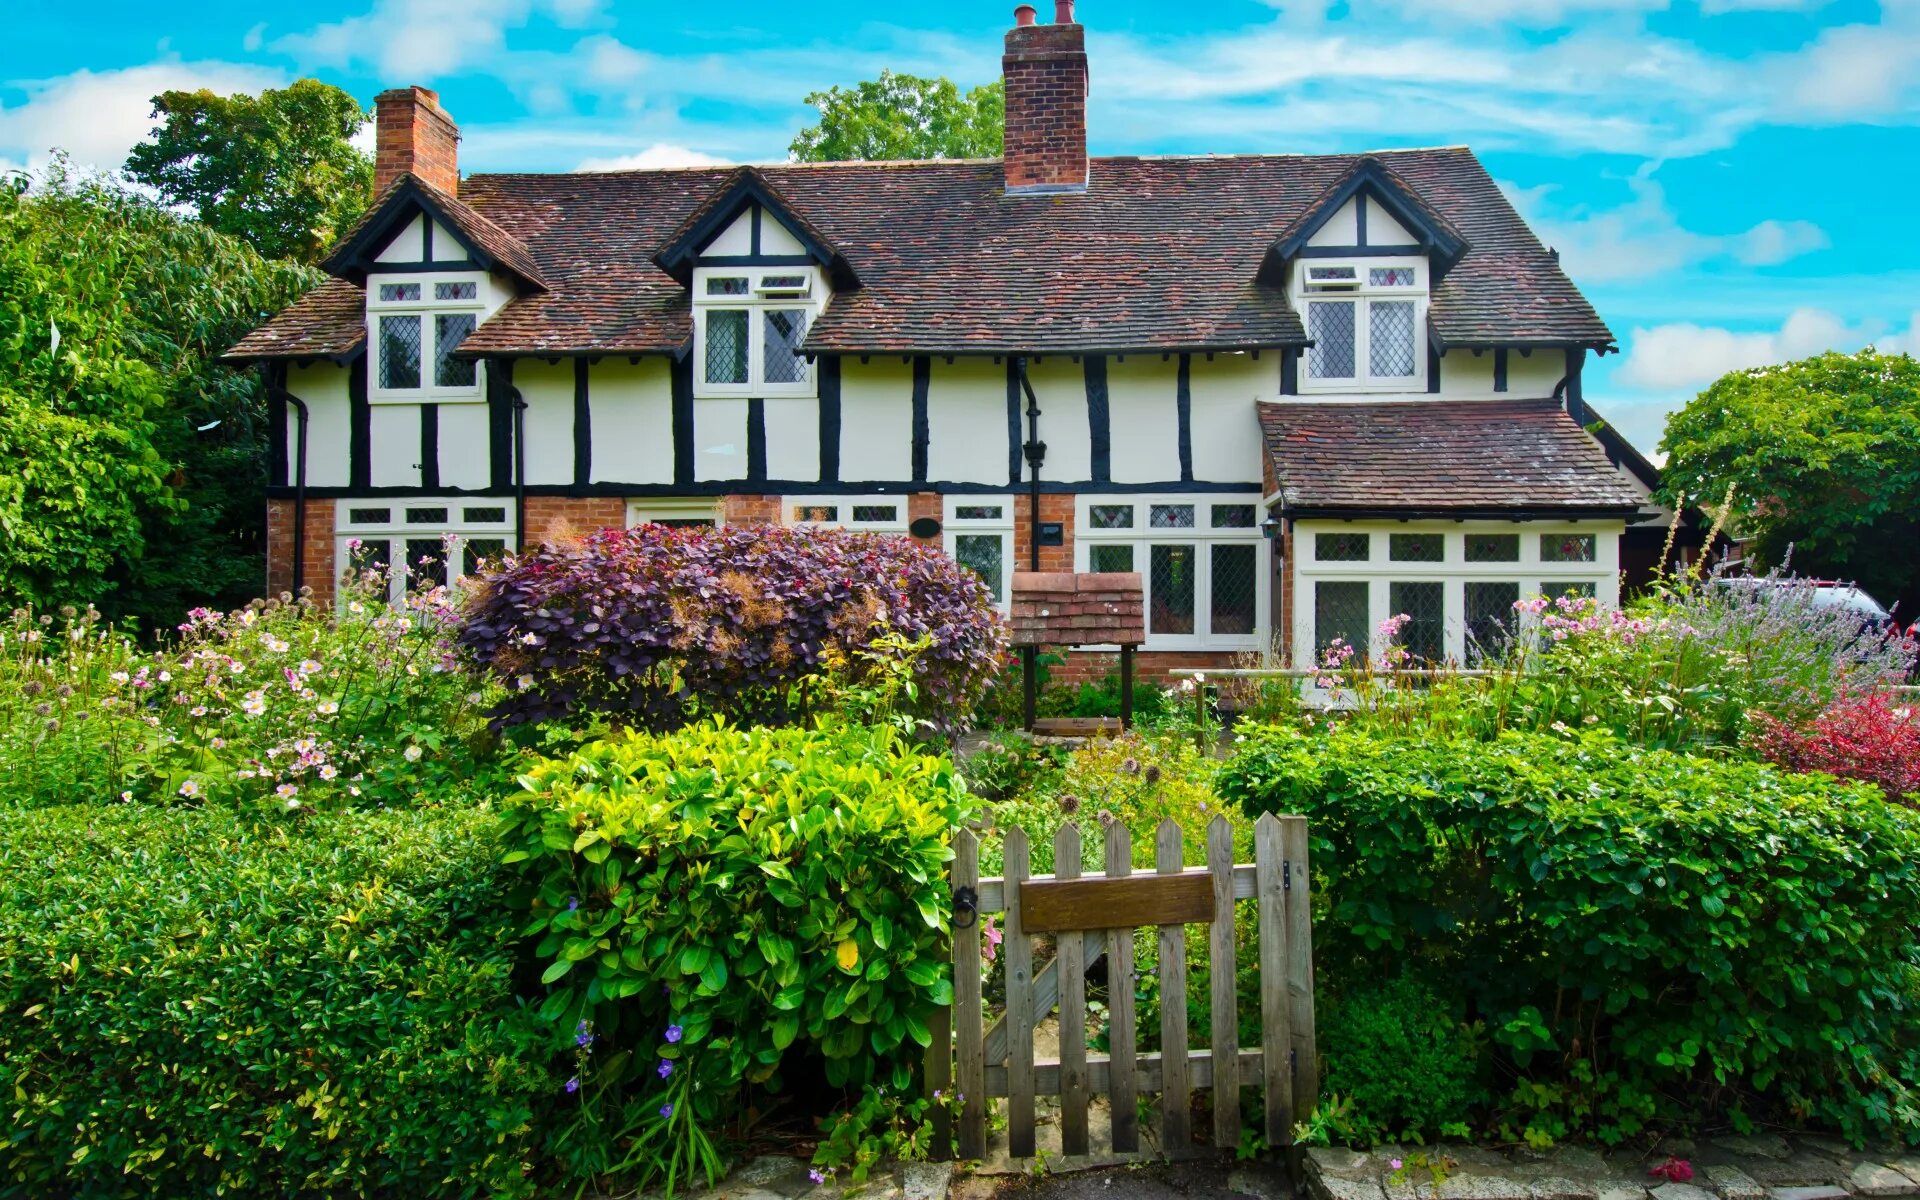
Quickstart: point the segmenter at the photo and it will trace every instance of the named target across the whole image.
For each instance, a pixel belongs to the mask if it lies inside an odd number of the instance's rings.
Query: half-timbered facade
[[[1046,25],[1024,4],[1007,36],[1005,159],[458,176],[456,127],[425,88],[378,97],[378,198],[325,262],[332,278],[250,335],[230,354],[265,371],[273,409],[268,584],[329,589],[352,563],[405,563],[413,580],[457,574],[488,553],[568,533],[646,521],[836,525],[933,541],[981,574],[1003,600],[1013,568],[1141,572],[1147,581],[1147,667],[1210,663],[1283,644],[1303,663],[1334,636],[1365,646],[1387,614],[1409,613],[1408,642],[1429,657],[1469,657],[1475,632],[1539,589],[1617,599],[1623,536],[1649,517],[1647,480],[1586,430],[1581,367],[1613,337],[1468,150],[1455,147],[1355,155],[1089,158],[1085,150],[1086,52],[1068,0]]]

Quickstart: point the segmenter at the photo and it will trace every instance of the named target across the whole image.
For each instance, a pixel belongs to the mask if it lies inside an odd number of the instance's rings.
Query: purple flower
[[[817,1169],[809,1169],[808,1176],[813,1183],[818,1184],[824,1183],[827,1177],[824,1173]]]
[[[577,1076],[568,1080],[564,1088],[568,1094],[574,1094],[579,1090],[580,1083]]]
[[[667,1027],[664,1034],[665,1040],[669,1043],[679,1043],[682,1039],[684,1032],[682,1026],[675,1024]]]
[[[664,1119],[670,1119],[674,1112],[674,1108],[673,1104],[669,1102],[662,1105],[658,1111],[660,1116]]]
[[[669,1077],[673,1072],[674,1067],[671,1060],[662,1059],[657,1068],[657,1073],[660,1078],[664,1079]]]
[[[583,1048],[590,1046],[595,1039],[595,1035],[591,1032],[588,1022],[583,1019],[577,1024],[575,1039],[576,1045]]]
[[[570,896],[568,900],[568,911],[571,912],[577,911],[578,907],[578,899]]]

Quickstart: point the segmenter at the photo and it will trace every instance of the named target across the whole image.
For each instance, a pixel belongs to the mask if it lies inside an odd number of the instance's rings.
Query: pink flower
[[[983,950],[984,961],[991,962],[995,959],[997,947],[1002,943],[1004,935],[997,927],[992,913],[982,918],[982,929],[985,939],[985,944]]]

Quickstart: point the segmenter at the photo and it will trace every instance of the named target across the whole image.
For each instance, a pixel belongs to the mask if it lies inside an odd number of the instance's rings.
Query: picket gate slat
[[[954,978],[957,1069],[956,1085],[961,1097],[959,1156],[964,1159],[979,1159],[986,1153],[986,1093],[983,1048],[983,1021],[980,964],[981,931],[979,914],[962,924],[957,918],[953,935],[955,972]],[[978,839],[972,831],[964,828],[955,835],[952,877],[956,892],[979,887]]]
[[[1068,1155],[1089,1154],[1085,981],[1085,945],[1080,931],[1059,934],[1054,964],[1057,968],[1059,1003],[1059,1052],[1062,1152]],[[1055,874],[1060,879],[1077,879],[1082,873],[1082,839],[1078,826],[1070,822],[1062,826],[1055,837]]]
[[[1191,1141],[1190,1120],[1191,1096],[1188,1075],[1188,1035],[1186,970],[1186,928],[1182,925],[1162,925],[1159,929],[1159,995],[1161,1010],[1162,1081],[1161,1094],[1161,1149],[1169,1157],[1181,1154]],[[1183,870],[1183,838],[1179,826],[1170,819],[1164,819],[1157,830],[1155,859],[1159,874],[1177,874]]]
[[[1231,825],[1224,816],[1215,815],[1207,829],[1208,865],[1214,879],[1216,910],[1209,941],[1213,1078],[1211,1082],[1214,1116],[1214,1144],[1219,1148],[1238,1146],[1240,1120],[1236,926],[1233,896],[1233,837]]]
[[[1008,1153],[1017,1158],[1032,1157],[1035,1144],[1035,1123],[1033,1077],[1033,1030],[1035,1023],[1032,993],[1032,946],[1021,919],[1020,884],[1029,874],[1029,847],[1026,832],[1017,826],[1006,833],[1004,848],[1004,876],[1009,887],[1002,945],[1010,1035],[1008,1063]]]
[[[1311,932],[1311,882],[1308,868],[1309,848],[1307,818],[1289,815],[1282,820],[1282,845],[1289,868],[1290,886],[1286,889],[1287,941],[1287,983],[1293,1067],[1293,1099],[1297,1115],[1303,1119],[1312,1108],[1318,1085]]]
[[[1115,1152],[1130,1153],[1138,1150],[1137,1115],[1137,1081],[1135,1071],[1136,1037],[1136,1013],[1133,962],[1133,932],[1132,928],[1110,929],[1108,947],[1109,1057],[1113,1067],[1109,1083],[1112,1141]],[[1131,876],[1131,840],[1127,828],[1117,820],[1106,825],[1104,846],[1106,873],[1110,878]]]
[[[1270,1147],[1287,1144],[1294,1119],[1294,1099],[1289,1057],[1291,1046],[1291,1021],[1286,985],[1285,867],[1281,826],[1270,812],[1261,816],[1255,824],[1255,853],[1258,884],[1259,973],[1262,1015],[1262,1037],[1266,1135]]]

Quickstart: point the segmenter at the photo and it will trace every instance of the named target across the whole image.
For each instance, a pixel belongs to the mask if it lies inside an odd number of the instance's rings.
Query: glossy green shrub
[[[504,898],[490,813],[474,810],[319,814],[298,830],[251,825],[228,810],[81,806],[0,812],[0,1194],[43,1196],[489,1195],[522,1193],[540,1145],[531,1125],[542,1097],[558,1093],[549,1031],[513,998],[513,917]]]
[[[1627,746],[1604,735],[1506,734],[1491,742],[1388,736],[1377,730],[1339,729],[1313,734],[1271,726],[1254,732],[1218,778],[1223,795],[1248,808],[1307,815],[1323,912],[1316,916],[1316,967],[1336,987],[1400,964],[1445,993],[1465,1019],[1483,1021],[1497,1060],[1521,1079],[1510,1106],[1492,1120],[1537,1141],[1585,1130],[1618,1141],[1649,1125],[1767,1117],[1834,1127],[1855,1138],[1920,1135],[1920,960],[1911,926],[1920,905],[1920,814],[1886,803],[1873,788],[1741,761],[1709,760]]]
[[[1445,1002],[1421,980],[1405,974],[1360,982],[1337,997],[1321,997],[1320,1046],[1327,1063],[1322,1092],[1341,1099],[1339,1132],[1345,1141],[1369,1144],[1385,1139],[1416,1139],[1447,1132],[1462,1133],[1472,1102],[1479,1096],[1477,1048]]]
[[[732,728],[716,722],[664,735],[622,733],[536,766],[509,808],[508,861],[520,863],[531,879],[532,928],[546,982],[555,986],[542,1010],[568,1032],[593,1040],[578,1080],[587,1097],[649,1115],[690,1098],[708,1129],[733,1113],[744,1086],[778,1089],[791,1059],[818,1056],[830,1083],[904,1085],[929,1034],[928,1018],[953,995],[947,955],[949,834],[967,815],[967,797],[947,759],[918,753],[890,727]]]

